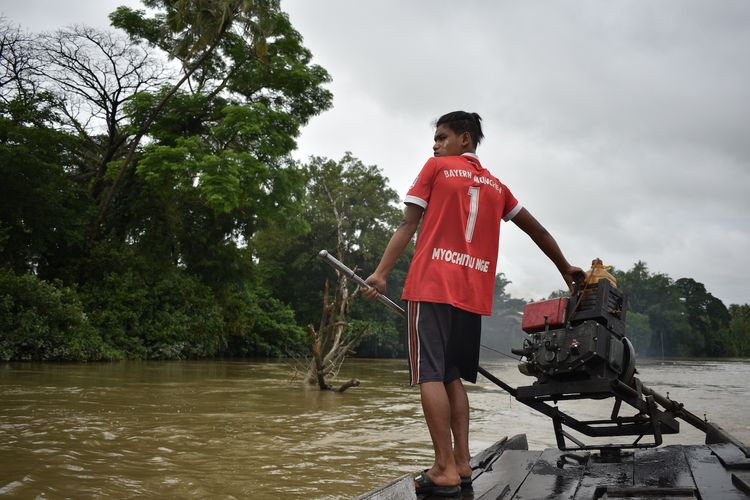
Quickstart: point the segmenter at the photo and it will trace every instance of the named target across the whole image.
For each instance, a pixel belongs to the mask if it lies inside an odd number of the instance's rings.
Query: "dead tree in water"
[[[350,294],[346,278],[343,274],[337,272],[337,279],[333,302],[330,298],[329,281],[325,282],[321,320],[318,328],[308,325],[311,341],[311,349],[312,355],[305,378],[305,382],[311,385],[317,384],[321,390],[329,390],[342,392],[351,387],[357,387],[360,383],[358,379],[351,379],[336,389],[326,382],[326,377],[331,377],[336,375],[345,359],[369,332],[369,326],[364,326],[354,332],[346,319],[350,301],[359,293],[357,288]]]
[[[367,167],[348,153],[338,162],[321,158],[313,158],[307,167],[309,211],[312,228],[330,235],[315,241],[327,248],[338,261],[344,261],[344,256],[375,257],[374,252],[365,252],[363,247],[373,247],[389,237],[391,229],[396,226],[401,212],[391,205],[399,198],[387,185],[387,181],[376,167]],[[312,356],[305,364],[306,381],[323,389],[332,389],[325,379],[335,376],[344,360],[369,332],[368,328],[359,326],[348,319],[350,303],[359,293],[358,285],[348,283],[346,275],[337,270],[336,280],[328,282],[325,287],[320,323],[318,327],[309,326]],[[343,390],[359,383],[352,379],[337,390]]]

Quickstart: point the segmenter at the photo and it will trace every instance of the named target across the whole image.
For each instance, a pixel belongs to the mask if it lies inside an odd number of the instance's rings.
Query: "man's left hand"
[[[565,281],[568,286],[570,294],[573,295],[574,291],[574,284],[579,285],[581,288],[585,286],[586,276],[584,271],[580,267],[570,265],[562,274]]]

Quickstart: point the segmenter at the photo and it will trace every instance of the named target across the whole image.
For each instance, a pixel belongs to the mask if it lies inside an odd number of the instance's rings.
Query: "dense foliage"
[[[690,278],[673,279],[663,273],[650,273],[646,263],[638,261],[629,271],[612,270],[618,287],[626,296],[626,334],[633,344],[639,356],[660,357],[750,357],[750,305],[732,305],[728,308],[718,299],[706,290],[704,285]],[[484,319],[483,345],[507,354],[512,347],[519,347],[522,343],[524,334],[520,328],[521,318],[525,301],[510,297],[505,290],[508,282],[503,275],[497,275],[493,316]],[[551,293],[549,298],[564,296],[568,293],[561,290]]]
[[[748,305],[739,306],[733,305],[728,309],[722,302],[706,290],[704,285],[690,278],[674,280],[665,274],[649,272],[646,264],[638,261],[629,271],[614,271],[619,286],[627,295],[628,309],[626,320],[626,334],[631,338],[637,351],[648,356],[750,357],[750,337],[748,333],[747,312]]]
[[[122,7],[111,15],[112,23],[128,35],[77,26],[51,34],[28,35],[3,20],[0,65],[0,264],[2,268],[2,358],[7,359],[50,359],[179,358],[224,355],[284,355],[304,347],[305,335],[293,306],[274,294],[261,273],[256,240],[262,230],[282,226],[291,234],[309,231],[301,215],[306,178],[289,158],[300,128],[313,116],[331,106],[331,95],[323,86],[330,78],[324,69],[311,63],[312,56],[275,1],[146,1],[152,15]]]
[[[325,248],[364,274],[374,268],[401,215],[397,196],[380,170],[347,154],[338,161],[317,156],[300,165],[290,158],[301,127],[332,104],[327,72],[317,65],[275,0],[144,0],[150,14],[121,6],[110,17],[118,32],[76,27],[41,35],[28,34],[0,19],[0,324],[0,360],[178,359],[214,356],[287,356],[304,352],[309,341],[305,326],[319,322],[324,283],[334,275],[316,256]],[[640,353],[653,355],[750,356],[750,305],[725,306],[696,281],[651,273],[640,261],[631,270],[614,272],[629,298],[628,331]],[[375,303],[355,299],[349,313],[354,331],[367,322],[371,333],[357,349],[361,356],[403,356],[402,320]],[[504,292],[508,281],[501,274],[496,283],[495,314],[485,322],[485,343],[505,352],[520,343],[519,318],[525,302]],[[411,249],[391,275],[389,295],[399,297]]]

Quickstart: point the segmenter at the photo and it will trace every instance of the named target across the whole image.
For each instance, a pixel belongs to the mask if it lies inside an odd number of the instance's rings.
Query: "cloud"
[[[379,2],[365,9],[357,3],[337,1],[309,3],[298,0],[283,3],[320,64],[332,72],[336,108],[313,121],[301,138],[301,151],[334,156],[345,149],[382,168],[402,194],[431,150],[430,120],[451,109],[475,110],[484,116],[487,140],[478,152],[486,163],[553,233],[570,259],[585,268],[595,256],[626,270],[637,260],[647,261],[651,270],[675,277],[693,277],[726,302],[748,302],[745,270],[750,266],[749,230],[750,144],[747,137],[750,108],[750,33],[746,30],[750,9],[746,2],[547,2],[543,4],[526,2]],[[512,280],[511,291],[535,299],[562,285],[553,267],[512,224],[502,230],[500,269]]]

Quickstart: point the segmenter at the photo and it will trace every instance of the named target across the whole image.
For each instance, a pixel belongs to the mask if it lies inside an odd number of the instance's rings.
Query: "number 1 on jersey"
[[[480,190],[480,186],[471,186],[468,190],[468,194],[470,197],[470,208],[466,226],[465,239],[467,242],[471,242],[473,237],[478,209]]]

